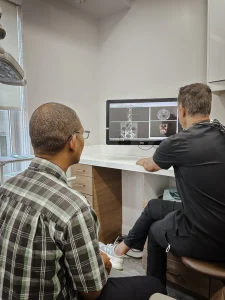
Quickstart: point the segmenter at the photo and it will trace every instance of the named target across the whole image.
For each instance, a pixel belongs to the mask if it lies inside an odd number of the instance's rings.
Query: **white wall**
[[[67,4],[59,0],[23,0],[24,40],[25,61],[28,80],[28,91],[29,117],[39,105],[49,101],[60,102],[70,106],[78,112],[85,128],[91,130],[91,135],[86,144],[105,144],[105,100],[110,99],[131,98],[176,97],[180,86],[194,82],[206,82],[206,46],[207,0],[138,0],[134,1],[131,9],[108,18],[99,23]],[[225,99],[214,96],[212,115],[225,123]]]
[[[214,118],[218,119],[221,123],[225,124],[225,93],[223,92],[220,92],[213,94],[212,108],[211,117]]]
[[[100,115],[99,122],[101,143],[105,143],[105,102],[107,99],[167,97],[176,97],[181,86],[195,82],[206,82],[207,46],[207,0],[136,0],[129,11],[121,13],[106,19],[100,22],[100,101],[99,105]]]
[[[29,116],[40,105],[46,102],[59,102],[70,106],[77,111],[86,130],[91,130],[91,135],[86,144],[99,144],[98,123],[97,114],[98,88],[98,73],[99,63],[98,59],[99,53],[97,21],[94,20],[78,11],[70,5],[57,0],[23,0],[24,38],[24,48],[26,68],[28,80],[28,94]]]

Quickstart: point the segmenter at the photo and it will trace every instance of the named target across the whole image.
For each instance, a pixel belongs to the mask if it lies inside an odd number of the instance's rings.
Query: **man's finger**
[[[143,166],[144,161],[145,160],[141,159],[137,161],[136,164],[139,165]]]

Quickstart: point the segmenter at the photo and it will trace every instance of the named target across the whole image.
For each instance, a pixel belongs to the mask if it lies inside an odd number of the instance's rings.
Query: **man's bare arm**
[[[152,157],[150,158],[143,158],[139,160],[138,160],[136,164],[144,167],[145,170],[149,172],[155,172],[161,170],[161,168],[154,162]]]

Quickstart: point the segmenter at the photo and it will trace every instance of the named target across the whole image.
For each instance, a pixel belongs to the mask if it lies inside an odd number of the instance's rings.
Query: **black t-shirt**
[[[182,200],[183,210],[176,212],[174,216],[177,229],[183,236],[194,230],[209,236],[219,242],[225,241],[225,134],[221,132],[218,128],[209,123],[202,123],[194,125],[188,129],[181,132],[167,139],[160,144],[153,157],[154,162],[162,169],[167,169],[173,166],[174,168],[176,181],[178,192]]]

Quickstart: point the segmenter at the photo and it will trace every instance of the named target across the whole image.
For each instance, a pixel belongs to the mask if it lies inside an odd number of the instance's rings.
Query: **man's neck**
[[[42,158],[47,160],[53,163],[59,167],[66,173],[70,165],[67,161],[65,157],[64,159],[63,155],[60,157],[59,155],[53,156],[47,155],[35,154],[36,157]]]
[[[197,123],[208,121],[210,120],[210,117],[208,116],[205,117],[201,116],[197,116],[193,117],[189,117],[187,120],[187,123],[185,127],[187,128],[185,129],[187,129],[193,125]]]

